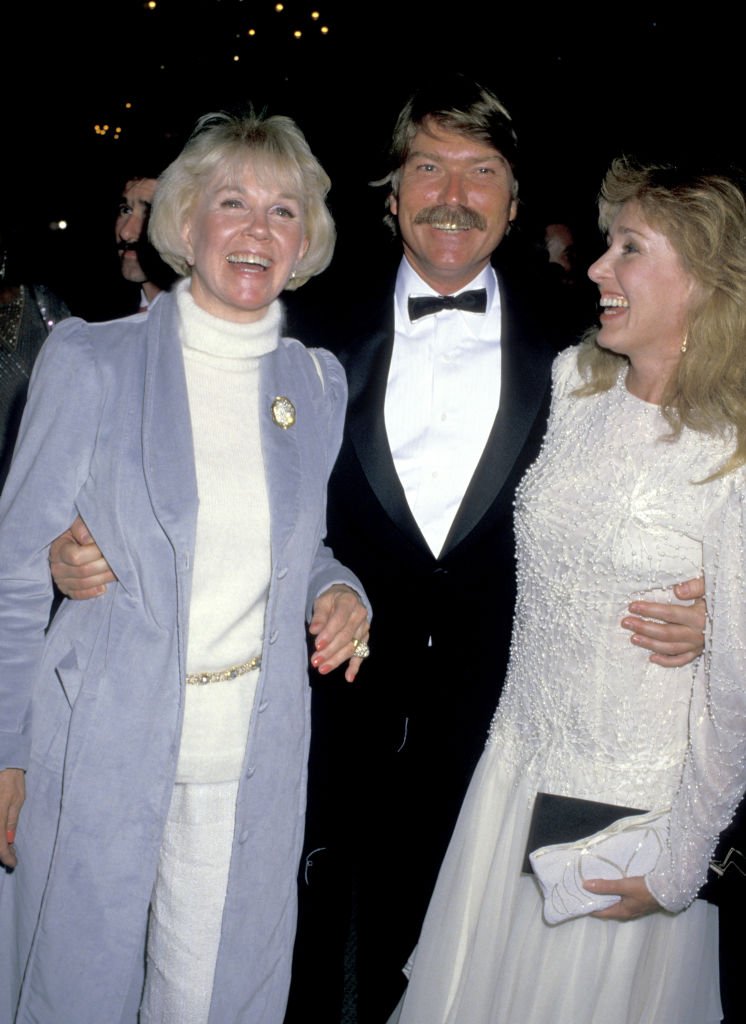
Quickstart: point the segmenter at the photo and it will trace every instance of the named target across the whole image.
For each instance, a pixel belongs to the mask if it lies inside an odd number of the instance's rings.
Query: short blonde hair
[[[159,178],[149,224],[149,238],[163,259],[182,277],[190,274],[183,229],[202,189],[218,168],[238,172],[249,162],[260,180],[269,180],[297,196],[302,206],[306,233],[309,243],[307,252],[297,266],[295,275],[285,286],[290,289],[299,287],[328,267],[333,255],[336,233],[333,220],[326,204],[326,197],[331,186],[330,179],[312,153],[303,134],[293,120],[280,114],[267,117],[250,112],[244,115],[234,115],[223,112],[207,114],[200,118],[183,150]]]
[[[735,433],[735,448],[722,473],[746,463],[746,202],[741,188],[729,176],[707,173],[691,173],[673,166],[639,165],[625,157],[614,160],[603,182],[599,202],[601,228],[606,232],[622,206],[633,201],[651,227],[665,234],[685,268],[698,284],[699,297],[692,306],[687,325],[687,349],[667,385],[661,410],[672,428],[671,439],[677,438],[684,427],[711,434]],[[597,345],[597,327],[586,334],[578,365],[587,383],[577,391],[580,396],[610,389],[627,359]]]

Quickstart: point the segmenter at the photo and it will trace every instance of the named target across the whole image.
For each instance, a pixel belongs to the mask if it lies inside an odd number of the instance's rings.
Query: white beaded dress
[[[517,491],[516,517],[519,590],[510,663],[504,692],[465,802],[424,924],[400,1018],[401,1024],[712,1024],[720,1021],[717,960],[717,910],[702,900],[691,901],[702,883],[718,833],[729,821],[746,784],[746,613],[743,590],[744,546],[743,469],[706,483],[698,483],[723,464],[733,442],[685,430],[676,443],[663,440],[670,430],[657,408],[630,395],[621,377],[609,392],[580,399],[571,393],[580,384],[574,348],[555,361],[553,410],[542,451]],[[521,874],[531,809],[537,790],[653,810],[671,807],[670,845],[646,882],[668,911],[623,923],[583,917],[549,927],[542,918],[542,899],[533,876]],[[704,567],[710,616],[706,652],[696,666],[670,670],[653,665],[619,625],[631,600],[669,601],[673,583],[699,575]]]

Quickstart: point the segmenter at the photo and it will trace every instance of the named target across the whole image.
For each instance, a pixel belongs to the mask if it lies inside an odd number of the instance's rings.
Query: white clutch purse
[[[579,840],[540,847],[529,854],[529,859],[544,896],[544,918],[549,925],[604,909],[619,901],[618,895],[594,895],[583,887],[584,881],[592,879],[614,879],[644,875],[653,870],[667,841],[669,817],[669,810],[664,810],[622,818],[600,831]]]

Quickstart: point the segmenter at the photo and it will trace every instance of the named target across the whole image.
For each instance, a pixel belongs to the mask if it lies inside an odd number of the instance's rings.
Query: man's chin
[[[142,285],[147,279],[138,263],[133,265],[122,259],[120,266],[122,277],[130,283]]]

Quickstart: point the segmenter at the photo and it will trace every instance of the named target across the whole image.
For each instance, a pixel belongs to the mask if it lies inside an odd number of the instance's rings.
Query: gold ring
[[[356,656],[363,659],[368,657],[370,653],[370,649],[368,643],[364,640],[353,638],[352,643],[353,649]]]

